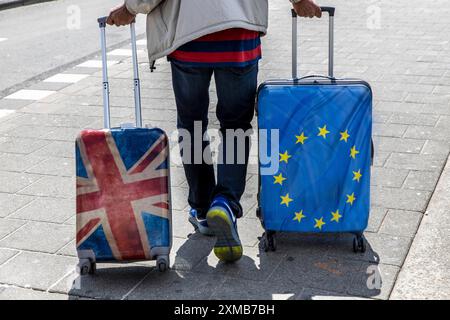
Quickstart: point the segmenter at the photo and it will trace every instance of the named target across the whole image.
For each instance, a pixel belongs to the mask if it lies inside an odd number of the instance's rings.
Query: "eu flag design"
[[[167,138],[163,132],[158,129],[133,128],[135,129],[119,129],[98,131],[86,130],[81,133],[76,144],[77,184],[77,238],[77,250],[93,250],[98,261],[115,260],[140,260],[151,259],[151,249],[155,247],[170,247],[170,223],[168,190],[169,184],[168,165],[168,149]]]
[[[279,130],[279,171],[273,176],[261,176],[260,207],[266,230],[302,232],[361,232],[367,227],[370,205],[370,180],[372,117],[372,93],[369,87],[363,84],[333,85],[313,85],[272,84],[268,83],[260,90],[258,101],[259,129]],[[269,140],[265,145],[272,145]]]

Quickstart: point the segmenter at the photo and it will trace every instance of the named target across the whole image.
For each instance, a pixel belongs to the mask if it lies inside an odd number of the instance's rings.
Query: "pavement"
[[[53,75],[62,72],[82,62],[95,56],[98,52],[98,41],[99,35],[97,18],[106,15],[111,7],[115,6],[121,1],[115,0],[58,0],[28,5],[0,11],[0,99],[24,87],[32,87]],[[129,30],[125,28],[109,28],[107,47],[114,48],[124,45],[129,38]],[[140,16],[137,20],[136,30],[138,35],[145,33],[145,16]]]
[[[449,27],[448,17],[450,10],[443,0],[428,2],[413,0],[387,1],[347,0],[336,2],[336,76],[361,78],[371,83],[374,93],[374,139],[376,152],[372,175],[372,204],[369,226],[365,234],[369,247],[365,254],[354,254],[351,249],[352,235],[279,235],[277,252],[264,253],[258,241],[263,231],[256,217],[257,165],[250,165],[246,192],[242,201],[245,214],[238,224],[245,252],[243,258],[234,265],[220,264],[211,251],[215,240],[195,234],[187,221],[187,186],[176,152],[172,152],[172,197],[174,237],[170,271],[161,275],[151,262],[122,265],[112,264],[100,265],[96,276],[79,277],[74,269],[77,262],[74,240],[75,219],[74,138],[82,128],[100,128],[102,124],[101,74],[98,57],[63,71],[50,82],[41,82],[0,99],[0,299],[320,299],[450,299],[450,260],[448,248],[450,241],[450,164],[446,165],[450,151],[450,35],[441,31]],[[158,61],[156,73],[149,73],[144,41],[139,41],[144,122],[163,128],[170,134],[175,130],[175,104],[171,87],[169,64],[163,60]],[[270,32],[263,40],[264,59],[261,63],[260,81],[272,78],[285,78],[290,76],[290,14],[288,1],[270,1]],[[128,47],[110,52],[110,60],[114,62],[110,69],[113,125],[131,121],[133,114],[132,71]],[[303,20],[300,32],[301,74],[326,72],[326,20]],[[215,93],[213,85],[210,115],[213,126],[218,127],[214,112]]]

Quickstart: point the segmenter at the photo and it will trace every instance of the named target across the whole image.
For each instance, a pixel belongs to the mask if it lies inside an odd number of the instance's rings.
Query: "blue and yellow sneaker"
[[[219,196],[214,199],[208,212],[206,217],[209,227],[217,238],[214,248],[214,252],[218,259],[224,262],[234,262],[242,257],[243,251],[237,228],[237,220],[231,208],[230,207],[226,198]]]
[[[206,236],[213,236],[214,234],[210,228],[209,229],[208,223],[206,219],[202,219],[198,217],[198,213],[196,209],[191,209],[189,212],[189,216],[188,221],[192,224],[195,229],[196,230],[197,230],[202,234]]]

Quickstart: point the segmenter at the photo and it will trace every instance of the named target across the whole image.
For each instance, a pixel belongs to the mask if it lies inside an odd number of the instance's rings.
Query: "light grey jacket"
[[[150,62],[166,56],[182,45],[193,40],[205,35],[231,28],[243,28],[260,32],[266,34],[268,25],[268,0],[125,0],[126,7],[132,14],[147,14],[147,43]]]

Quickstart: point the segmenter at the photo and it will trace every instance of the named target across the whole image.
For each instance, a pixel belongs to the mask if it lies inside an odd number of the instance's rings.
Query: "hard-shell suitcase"
[[[297,78],[297,16],[293,10],[293,77],[289,80],[270,80],[261,85],[258,92],[258,123],[260,131],[259,147],[260,167],[260,182],[257,214],[261,221],[265,230],[263,241],[265,251],[276,250],[274,233],[280,232],[323,233],[355,233],[353,247],[355,252],[365,252],[363,233],[367,226],[370,208],[370,168],[373,155],[372,132],[372,92],[368,83],[360,80],[335,78],[333,74],[334,20],[335,8],[323,7],[322,11],[328,13],[330,21],[329,34],[329,76],[310,76]],[[276,163],[260,160],[267,159],[270,152],[279,154]],[[279,147],[271,150],[266,146]]]
[[[80,274],[94,273],[96,269],[96,262],[127,262],[143,260],[157,260],[157,265],[160,271],[165,271],[169,266],[169,257],[172,241],[171,211],[170,204],[169,149],[167,136],[162,130],[154,128],[142,128],[140,89],[136,44],[135,24],[131,23],[131,37],[134,71],[134,82],[136,125],[110,129],[110,112],[106,46],[106,18],[99,18],[101,34],[103,73],[104,130],[83,130],[76,139],[76,174],[77,178],[76,193],[76,243],[79,260],[78,269]]]

